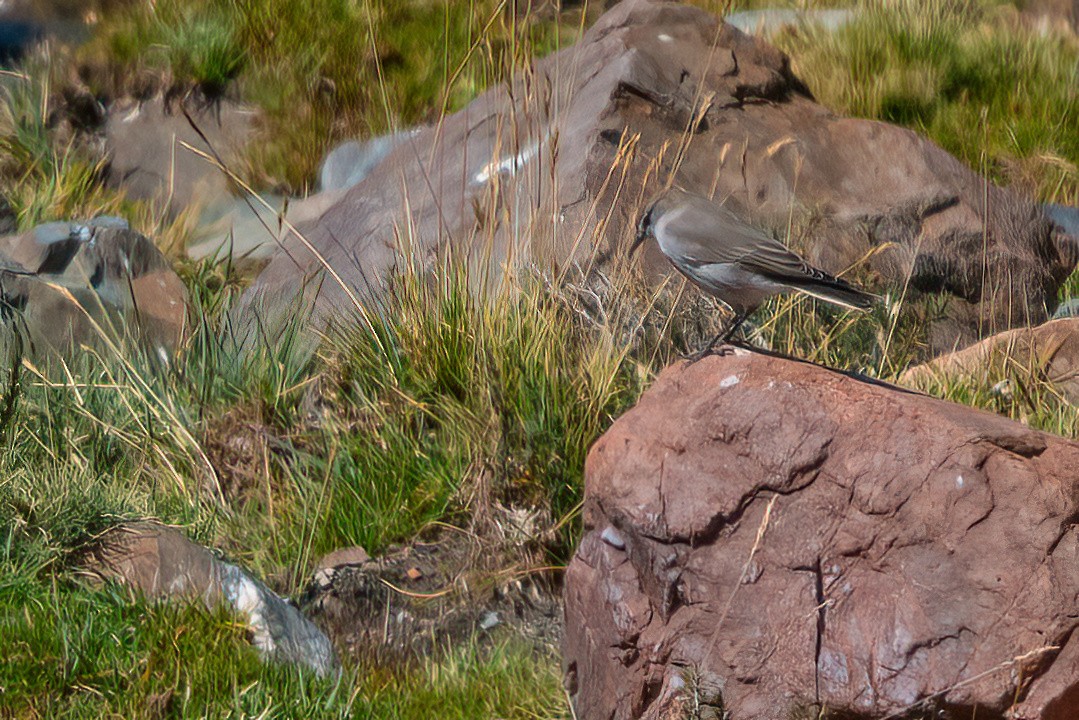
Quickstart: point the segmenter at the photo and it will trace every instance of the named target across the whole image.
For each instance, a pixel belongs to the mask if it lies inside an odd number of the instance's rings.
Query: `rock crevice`
[[[731,720],[778,720],[807,707],[825,707],[843,717],[880,718],[913,709],[950,708],[959,717],[1061,720],[1078,715],[1079,666],[1064,651],[1079,620],[1079,543],[1074,532],[1079,445],[1022,427],[1003,418],[803,364],[763,355],[742,354],[668,368],[649,392],[592,449],[586,467],[585,535],[566,575],[566,666],[573,676],[578,718],[661,718],[689,697],[683,690],[694,677],[717,689]]]

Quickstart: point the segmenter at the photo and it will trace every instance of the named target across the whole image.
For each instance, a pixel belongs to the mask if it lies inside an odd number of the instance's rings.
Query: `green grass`
[[[171,376],[152,375],[140,362],[90,356],[66,371],[30,365],[22,370],[15,413],[5,430],[0,487],[0,626],[0,649],[10,660],[0,670],[1,699],[22,714],[91,716],[105,711],[134,717],[168,698],[170,709],[185,717],[230,711],[254,714],[266,710],[366,717],[426,717],[428,702],[447,703],[450,717],[530,717],[546,706],[546,718],[560,714],[562,701],[554,657],[527,658],[518,651],[453,651],[423,668],[373,677],[365,670],[338,688],[317,687],[286,670],[259,665],[233,620],[197,609],[146,608],[114,593],[101,595],[78,586],[71,563],[88,539],[125,518],[156,517],[181,525],[196,539],[222,547],[288,593],[299,590],[315,555],[357,541],[376,551],[394,540],[407,540],[432,519],[466,522],[471,511],[458,496],[477,478],[465,471],[481,463],[517,468],[517,460],[551,463],[538,480],[564,492],[556,511],[570,512],[577,497],[584,449],[611,417],[578,410],[563,438],[528,434],[523,428],[542,425],[550,390],[510,384],[519,395],[514,405],[487,419],[492,437],[478,444],[451,420],[479,424],[473,413],[495,412],[490,405],[471,406],[458,372],[481,357],[467,342],[438,359],[431,357],[428,332],[480,335],[485,346],[494,343],[467,291],[451,281],[438,299],[424,295],[414,278],[402,278],[401,289],[416,304],[388,307],[378,337],[360,332],[326,344],[316,360],[292,351],[286,339],[240,360],[229,342],[224,319],[231,279],[224,277],[217,292],[203,292],[203,321],[192,339],[186,362]],[[221,494],[206,453],[220,433],[235,434],[236,426],[217,422],[237,408],[251,408],[244,421],[258,424],[276,442],[271,465],[253,477],[253,494]],[[549,333],[554,316],[542,316],[531,328],[526,307],[518,314],[492,319],[499,331],[514,323],[529,343],[502,351],[505,364],[522,364],[514,353],[534,351],[548,358],[567,332]],[[335,416],[319,428],[304,423],[301,402],[304,387],[318,377],[335,389]],[[546,385],[578,392],[583,370],[566,367]],[[437,302],[446,312],[436,324],[409,325],[425,302]],[[216,268],[192,268],[188,279],[204,287]],[[368,373],[394,371],[373,384]],[[514,440],[494,437],[504,425]],[[569,406],[548,410],[563,418]],[[377,355],[378,344],[393,350]],[[530,500],[544,501],[538,489]]]
[[[864,2],[855,20],[834,33],[809,28],[777,37],[778,45],[791,55],[794,72],[802,78],[823,104],[845,114],[897,123],[922,132],[975,169],[999,182],[1016,185],[1042,200],[1079,204],[1079,40],[1068,34],[1042,34],[1024,27],[1012,6],[959,0],[934,0],[926,2],[903,1],[894,3]]]
[[[449,522],[484,539],[484,519],[496,504],[536,511],[535,563],[564,562],[576,539],[584,454],[593,440],[644,390],[661,367],[712,331],[717,317],[693,302],[675,303],[678,286],[644,299],[632,291],[632,275],[582,301],[582,277],[571,283],[522,271],[481,299],[465,271],[451,263],[431,275],[406,268],[370,316],[331,333],[312,359],[284,338],[245,357],[235,353],[228,339],[227,310],[237,285],[221,266],[189,266],[185,274],[203,314],[184,361],[172,375],[153,375],[138,362],[88,356],[68,373],[24,367],[16,412],[5,430],[0,465],[0,650],[15,661],[0,665],[1,700],[18,716],[148,716],[162,704],[181,718],[225,713],[365,717],[424,717],[434,702],[449,717],[565,717],[555,657],[514,646],[452,648],[420,666],[377,671],[349,657],[340,683],[307,680],[294,670],[260,664],[232,618],[193,607],[148,606],[113,588],[97,592],[79,584],[73,562],[89,539],[126,518],[156,517],[179,525],[197,540],[222,549],[287,594],[300,591],[315,556],[356,542],[376,553],[392,542],[408,540],[434,521]],[[919,353],[925,311],[909,304],[885,306],[870,314],[841,313],[805,300],[776,300],[756,316],[757,326],[776,349],[891,380]],[[934,389],[941,396],[1007,413],[1033,426],[1075,436],[1077,413],[1031,372],[1007,406],[974,380],[952,379]],[[268,438],[272,451],[248,468],[232,484],[215,446],[239,436]],[[513,556],[492,542],[482,572],[528,561],[528,551]],[[315,423],[304,394],[317,385],[323,404]]]
[[[100,165],[66,146],[57,147],[46,126],[49,111],[47,89],[39,78],[40,68],[31,65],[26,75],[0,76],[0,190],[10,203],[21,227],[31,227],[47,219],[72,216],[92,207],[108,212],[120,212],[122,205],[119,199],[101,188],[98,180]]]
[[[194,82],[207,97],[218,97],[223,94],[229,83],[239,75],[245,65],[246,54],[238,39],[237,34],[230,24],[211,14],[185,13],[175,22],[162,28],[162,41],[168,52],[168,63],[175,80]]]
[[[112,586],[96,591],[78,580],[76,558],[92,537],[126,519],[160,518],[253,570],[283,595],[299,593],[318,555],[356,543],[374,553],[448,523],[489,544],[476,579],[505,568],[565,563],[578,536],[583,464],[588,448],[674,358],[713,333],[722,314],[677,281],[655,294],[623,267],[604,277],[511,268],[501,283],[487,283],[449,258],[423,268],[405,261],[383,300],[341,320],[309,354],[296,324],[247,353],[238,352],[228,314],[244,282],[228,264],[178,262],[195,310],[193,332],[174,368],[162,374],[136,352],[86,352],[68,368],[37,361],[20,366],[13,414],[0,422],[0,658],[0,717],[213,716],[424,718],[547,718],[568,716],[555,656],[506,643],[450,647],[421,663],[384,668],[348,657],[340,680],[318,681],[258,660],[234,617],[196,607],[149,605]],[[96,41],[81,51],[101,94],[116,92],[140,72],[159,73],[164,85],[241,97],[266,111],[246,172],[258,182],[303,191],[324,149],[337,139],[438,118],[519,67],[524,58],[568,41],[576,27],[517,21],[492,2],[159,0],[153,14],[140,2],[105,18]],[[912,17],[910,6],[873,7],[856,25],[834,36],[792,35],[781,39],[820,98],[838,109],[918,127],[972,164],[1006,180],[1031,177],[1041,198],[1074,198],[1075,120],[1075,47],[1060,37],[1031,35],[1007,22],[1006,10],[936,3]],[[107,212],[123,215],[166,247],[180,247],[187,228],[101,187],[99,166],[49,125],[47,70],[34,66],[29,79],[3,78],[0,190],[12,200],[22,225]],[[760,337],[781,352],[891,381],[925,356],[925,330],[944,302],[892,299],[868,314],[845,313],[806,299],[775,299],[754,317]],[[936,395],[1007,415],[1035,427],[1075,438],[1079,415],[1025,358],[1017,358],[993,378],[940,378],[924,389]],[[523,510],[536,520],[526,547],[510,549],[493,537],[492,517],[499,507]],[[13,393],[9,358],[0,358],[0,394]],[[1010,380],[1009,394],[991,390],[998,380]]]
[[[230,340],[227,309],[239,286],[220,265],[187,266],[185,274],[201,315],[183,361],[164,376],[136,354],[86,354],[70,368],[31,362],[20,370],[16,408],[4,431],[0,468],[0,537],[6,538],[0,609],[6,640],[22,650],[0,672],[6,698],[31,714],[124,713],[163,693],[182,700],[184,717],[223,707],[244,712],[270,702],[281,713],[296,694],[322,704],[327,693],[256,665],[229,620],[197,610],[154,610],[143,628],[131,629],[139,610],[79,587],[72,563],[89,539],[126,518],[154,517],[179,525],[196,539],[223,549],[287,594],[299,591],[317,555],[356,542],[376,553],[392,542],[408,540],[435,520],[456,524],[481,537],[493,503],[530,509],[538,519],[533,551],[544,566],[564,561],[573,546],[585,451],[617,414],[632,403],[667,356],[652,335],[633,351],[617,339],[631,321],[615,304],[606,310],[614,326],[583,322],[574,294],[558,282],[524,273],[483,302],[470,289],[467,273],[451,264],[432,281],[416,272],[404,272],[368,327],[359,322],[325,340],[315,358],[298,350],[288,334],[241,356]],[[391,677],[377,687],[355,680],[338,692],[350,696],[353,716],[420,717],[423,704],[395,706],[388,700],[406,684],[411,695],[450,703],[455,717],[520,717],[530,707],[562,708],[552,656],[524,664],[521,655],[440,656],[422,673]],[[252,441],[256,463],[227,465],[219,451],[238,435]],[[330,412],[312,423],[303,399],[316,382]],[[222,651],[208,668],[186,666],[199,643]],[[182,631],[187,639],[162,659],[145,650]],[[485,571],[519,565],[523,556],[491,551]],[[141,677],[146,667],[171,667],[167,688]],[[268,688],[248,698],[239,691],[257,680]],[[261,437],[273,448],[262,464]],[[48,668],[77,663],[58,676]],[[208,686],[191,696],[189,688],[206,680]]]
[[[247,101],[261,110],[258,141],[253,142],[243,172],[254,184],[302,194],[312,187],[319,159],[340,139],[370,136],[436,119],[445,110],[457,110],[488,85],[502,79],[535,54],[544,54],[575,37],[576,27],[520,18],[504,3],[497,0],[438,1],[422,0],[162,0],[153,5],[140,2],[104,18],[91,43],[78,52],[94,93],[107,97],[120,95],[152,76],[175,92],[195,87],[211,101],[224,95]]]
[[[15,215],[19,230],[27,230],[45,222],[61,220],[83,220],[103,215],[123,217],[137,230],[153,238],[158,246],[167,252],[179,252],[185,246],[192,219],[190,211],[170,220],[154,203],[129,200],[120,192],[104,185],[104,162],[77,139],[51,125],[50,119],[56,100],[51,91],[50,66],[43,58],[34,57],[21,72],[0,75],[0,196],[6,199]]]
[[[120,588],[110,586],[102,591],[68,588],[38,590],[14,606],[0,593],[0,623],[0,649],[6,660],[0,671],[0,717],[130,718],[147,717],[271,717],[427,719],[436,707],[440,717],[470,720],[477,718],[553,718],[567,715],[556,661],[551,656],[537,656],[509,641],[482,652],[470,644],[444,652],[443,658],[413,666],[386,667],[348,664],[339,678],[319,680],[288,667],[263,663],[245,639],[245,627],[223,612],[209,612],[198,606],[152,605],[132,598]]]

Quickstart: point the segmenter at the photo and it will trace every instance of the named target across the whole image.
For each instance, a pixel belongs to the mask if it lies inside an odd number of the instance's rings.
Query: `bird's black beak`
[[[647,237],[647,231],[638,230],[634,240],[630,247],[628,255],[632,258],[634,254]]]

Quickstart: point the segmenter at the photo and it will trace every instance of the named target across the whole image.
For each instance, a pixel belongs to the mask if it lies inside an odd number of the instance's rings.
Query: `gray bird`
[[[721,205],[707,198],[673,187],[652,201],[640,219],[630,255],[650,236],[656,239],[661,250],[675,268],[701,289],[725,303],[734,313],[734,320],[694,357],[698,359],[709,352],[715,343],[728,340],[749,314],[771,296],[798,291],[840,306],[862,310],[868,309],[877,298],[808,264],[805,260],[762,231],[746,224]]]

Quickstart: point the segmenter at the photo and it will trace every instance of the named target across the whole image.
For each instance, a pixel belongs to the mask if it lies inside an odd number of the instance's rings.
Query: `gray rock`
[[[89,37],[89,30],[85,22],[86,3],[70,2],[63,3],[46,0],[0,0],[0,68],[17,60],[36,44],[47,38],[56,38],[67,43],[78,43]]]
[[[38,353],[58,352],[67,355],[83,344],[96,345],[105,340],[113,343],[134,340],[155,357],[167,361],[180,345],[187,320],[186,288],[158,249],[120,218],[102,217],[83,223],[56,222],[44,224],[28,232],[0,238],[0,326],[5,344],[22,339],[23,349]]]
[[[361,565],[369,561],[370,557],[364,548],[357,546],[351,546],[335,550],[325,555],[316,562],[316,570],[331,569],[344,566],[355,565]]]
[[[741,11],[730,14],[725,18],[726,22],[749,34],[764,35],[771,35],[787,27],[797,27],[807,25],[818,25],[829,31],[834,31],[851,22],[857,14],[853,8],[829,9],[767,8]]]
[[[130,224],[123,218],[112,216],[98,216],[85,224],[92,228],[121,229],[125,230],[130,228]]]
[[[1053,313],[1053,319],[1061,319],[1066,318],[1079,317],[1079,298],[1070,298],[1061,303]]]
[[[302,615],[298,609],[288,603],[236,565],[218,562],[220,591],[232,608],[246,619],[252,633],[252,643],[265,656],[279,661],[307,667],[320,676],[327,676],[337,668],[336,659],[332,645],[326,635]]]
[[[187,249],[188,256],[195,260],[230,258],[240,272],[258,272],[280,248],[284,237],[289,236],[288,224],[295,226],[316,221],[321,214],[341,197],[344,191],[325,191],[301,200],[294,201],[284,197],[271,195],[262,196],[269,208],[256,198],[248,200],[241,198],[230,200],[227,204],[219,205],[204,215],[199,225],[192,234],[192,240]]]
[[[321,166],[319,175],[321,190],[344,190],[356,185],[368,176],[374,168],[386,158],[394,148],[416,134],[417,130],[409,130],[375,138],[362,142],[352,140],[342,143],[328,153]]]
[[[1058,204],[1048,203],[1041,206],[1044,214],[1058,227],[1066,234],[1079,239],[1079,208],[1072,207]]]
[[[110,107],[105,126],[105,151],[109,161],[108,183],[124,190],[132,199],[155,200],[166,205],[169,212],[174,215],[191,206],[209,206],[231,196],[230,187],[225,175],[209,161],[192,151],[187,145],[209,154],[210,149],[192,128],[180,110],[170,111],[160,97],[146,102],[123,102]],[[228,161],[239,153],[252,134],[254,113],[250,108],[224,101],[217,108],[204,110],[189,109],[189,113],[217,153]]]
[[[229,258],[243,272],[260,270],[276,252],[289,232],[286,226],[313,222],[328,208],[339,200],[344,191],[365,179],[393,149],[417,133],[415,129],[364,141],[346,141],[328,153],[320,170],[321,191],[302,200],[269,194],[256,198],[234,198],[209,204],[201,214],[187,253],[194,260]]]
[[[573,263],[607,271],[627,248],[643,204],[670,177],[689,191],[713,195],[748,223],[784,233],[790,228],[809,262],[835,274],[852,267],[885,285],[913,289],[915,296],[947,296],[944,308],[928,329],[930,348],[942,353],[1002,330],[1044,321],[1076,259],[1038,207],[1006,188],[991,185],[956,158],[918,133],[886,123],[842,117],[815,103],[781,51],[697,8],[651,0],[624,0],[598,20],[576,45],[536,61],[531,80],[493,87],[464,108],[396,148],[361,181],[311,221],[295,224],[302,238],[289,234],[237,305],[237,332],[248,335],[288,326],[297,307],[310,312],[313,331],[384,291],[386,279],[409,253],[419,263],[435,263],[451,247],[455,257],[490,276],[509,268],[525,266],[558,272]],[[636,256],[650,282],[660,284],[674,271],[653,244]],[[633,137],[632,153],[621,145]]]
[[[111,530],[83,559],[85,576],[95,581],[110,580],[128,585],[150,599],[164,600],[185,598],[202,600],[209,608],[224,603],[244,618],[251,632],[252,643],[265,658],[303,666],[322,676],[332,674],[338,666],[330,640],[295,608],[239,566],[221,561],[205,548],[192,542],[177,530],[153,523],[136,523]]]

